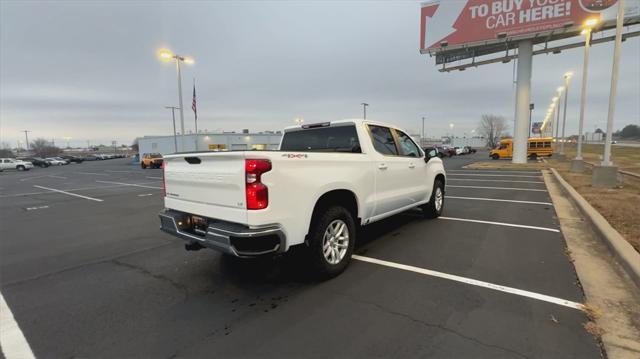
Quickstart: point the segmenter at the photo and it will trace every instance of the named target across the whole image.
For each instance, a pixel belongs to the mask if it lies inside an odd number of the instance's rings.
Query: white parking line
[[[134,171],[118,170],[105,170],[105,172],[122,173],[138,173],[141,171]]]
[[[140,197],[144,197],[151,196],[154,194],[148,193],[146,194],[139,194],[136,196]]]
[[[547,205],[552,206],[553,204],[549,202],[524,201],[518,200],[509,200],[503,199],[485,198],[467,197],[451,196],[446,196],[446,199],[455,199],[470,200],[491,201],[504,202],[517,203],[526,204]]]
[[[145,178],[150,179],[156,179],[161,180],[164,178],[160,177],[150,177],[148,176]]]
[[[540,178],[543,176],[541,175],[536,176],[532,175],[516,175],[494,174],[486,174],[466,173],[455,173],[451,174],[448,174],[447,177],[466,176],[490,177],[509,177],[530,178]],[[449,172],[451,171],[446,171]]]
[[[488,221],[469,219],[442,216],[437,219],[448,220],[459,221],[477,223],[489,224],[494,225],[511,227],[531,229],[538,230],[554,232],[558,233],[560,230],[552,228],[534,226],[514,224],[508,223]]]
[[[47,177],[55,178],[64,179],[69,179],[66,177],[52,175],[48,175]]]
[[[481,173],[496,173],[503,174],[507,173],[524,174],[541,174],[541,172],[539,171],[501,171],[481,170],[474,170],[468,169],[470,170],[448,170],[445,172],[449,172],[472,173],[476,173],[474,172]]]
[[[82,191],[100,189],[108,189],[112,188],[125,187],[129,185],[111,185],[109,186],[96,186],[76,188],[71,189],[67,189],[67,191]],[[49,194],[49,191],[44,192],[40,191],[41,192],[16,193],[18,194],[4,194],[0,195],[0,198],[13,197],[18,197],[23,196],[34,195]],[[149,182],[139,183],[142,184],[148,184],[158,182],[156,181]]]
[[[2,294],[0,292],[0,345],[3,354],[7,359],[16,358],[23,358],[27,359],[35,357],[25,337],[15,319]]]
[[[146,188],[157,189],[162,189],[162,187],[152,186],[145,185],[139,184],[124,183],[120,182],[106,181],[101,181],[97,180],[96,182],[102,183],[106,183],[117,184],[124,186],[130,186]]]
[[[512,180],[507,180],[487,179],[478,179],[458,178],[452,178],[448,177],[449,182],[450,181],[471,181],[492,182],[496,182],[517,183],[529,183],[544,184],[544,182],[542,181],[532,181]]]
[[[26,207],[25,209],[28,211],[42,209],[50,208],[49,207],[48,205],[44,205],[42,206]]]
[[[351,258],[361,261],[379,265],[403,270],[430,276],[458,282],[516,295],[530,298],[580,310],[586,309],[583,304],[563,299],[542,294],[482,281],[427,269],[376,259],[353,254]]]
[[[88,175],[96,175],[105,176],[109,176],[109,174],[101,173],[84,172],[76,172],[77,174]]]
[[[81,195],[61,190],[51,188],[42,186],[34,185],[34,187],[43,189],[55,192],[66,194],[68,195],[86,199],[98,202],[104,202],[102,201],[104,200],[91,197]]]
[[[34,176],[20,179],[19,181],[28,181],[39,178],[47,177],[49,175],[44,175],[40,176]]]
[[[489,189],[510,190],[531,191],[543,192],[547,192],[547,190],[543,189],[538,189],[520,188],[500,187],[475,186],[468,186],[450,185],[446,185],[446,187],[459,188],[466,188],[485,189]]]

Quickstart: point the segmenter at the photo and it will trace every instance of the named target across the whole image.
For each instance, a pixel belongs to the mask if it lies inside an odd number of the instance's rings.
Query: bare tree
[[[57,155],[63,151],[61,149],[53,145],[45,139],[41,138],[36,138],[31,144],[31,151],[33,151],[36,156],[41,157],[49,157]]]
[[[505,134],[507,128],[505,119],[501,116],[494,115],[488,114],[484,114],[481,118],[478,128],[478,132],[485,138],[487,142],[487,146],[491,148],[495,148],[498,144],[500,140]]]

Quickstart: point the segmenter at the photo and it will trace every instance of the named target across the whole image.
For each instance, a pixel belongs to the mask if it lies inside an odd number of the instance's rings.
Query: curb
[[[638,288],[640,288],[640,255],[606,220],[600,213],[596,210],[570,185],[562,178],[555,168],[551,168],[551,170],[557,180],[579,209],[582,214],[587,218],[594,228],[599,236],[609,248],[614,256],[635,283]]]

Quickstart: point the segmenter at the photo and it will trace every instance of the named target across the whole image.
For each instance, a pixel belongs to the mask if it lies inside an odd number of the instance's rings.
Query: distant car
[[[456,154],[455,151],[455,149],[449,146],[445,146],[447,145],[443,146],[442,145],[443,152],[446,156],[451,157]]]
[[[477,150],[469,146],[465,146],[466,151],[471,154],[472,153],[476,153],[477,151]]]
[[[59,158],[46,158],[45,160],[49,162],[52,166],[58,166],[67,165],[68,163],[67,161]]]
[[[70,163],[76,163],[78,164],[83,162],[84,160],[84,159],[80,157],[64,155],[59,157],[69,162]]]
[[[432,148],[436,149],[437,153],[437,156],[440,158],[442,158],[446,156],[449,156],[447,152],[443,147],[435,146]],[[426,152],[430,149],[427,149],[429,148],[425,149],[425,153]]]
[[[455,151],[455,152],[456,155],[460,155],[464,154],[464,149],[459,147],[454,147]]]
[[[142,169],[146,169],[147,167],[152,168],[159,168],[161,167],[163,162],[163,158],[161,154],[159,153],[146,153],[142,155],[141,167]]]
[[[31,162],[34,166],[37,166],[43,168],[49,167],[51,165],[49,162],[42,158],[36,157],[30,157],[28,158],[22,158],[20,159],[27,162]]]
[[[95,155],[89,155],[84,157],[84,161],[94,161],[99,160],[99,157]]]
[[[11,158],[0,158],[0,171],[12,169],[14,169],[19,171],[23,171],[28,170],[34,167],[34,165],[30,162],[25,161]]]

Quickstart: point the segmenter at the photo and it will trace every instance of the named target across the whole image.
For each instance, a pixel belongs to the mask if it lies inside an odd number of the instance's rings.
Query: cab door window
[[[369,130],[374,147],[376,151],[384,155],[396,156],[399,155],[399,152],[395,142],[394,137],[390,129],[386,127],[373,125],[368,125]]]
[[[399,148],[402,156],[415,157],[421,157],[422,153],[419,148],[408,135],[398,130],[395,130],[398,140]]]

